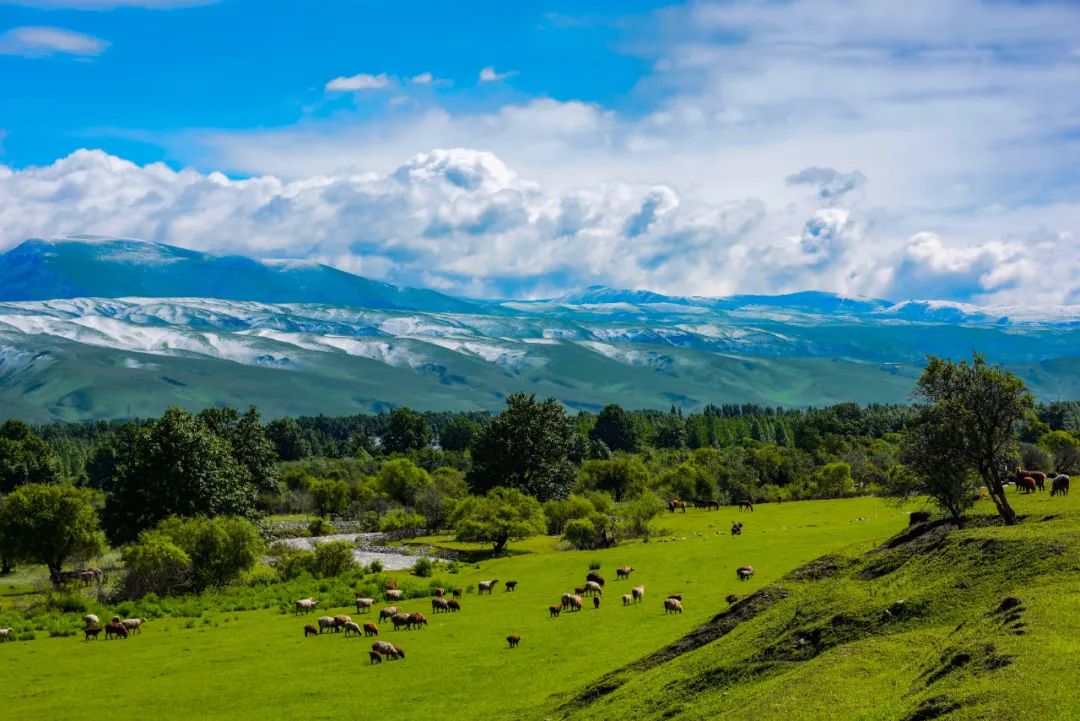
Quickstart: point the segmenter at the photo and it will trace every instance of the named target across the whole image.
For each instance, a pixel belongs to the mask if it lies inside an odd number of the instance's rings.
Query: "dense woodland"
[[[519,394],[509,396],[502,413],[425,413],[403,408],[375,415],[281,418],[264,423],[257,409],[210,408],[198,413],[172,408],[159,418],[32,427],[10,420],[0,427],[0,557],[5,571],[26,562],[47,564],[57,585],[63,580],[64,565],[95,557],[108,547],[120,549],[129,572],[125,592],[200,590],[231,581],[256,561],[271,530],[266,519],[287,514],[304,514],[318,518],[306,531],[317,534],[346,523],[351,530],[383,531],[399,538],[442,531],[501,550],[514,540],[545,532],[561,536],[566,548],[598,548],[650,534],[650,524],[672,499],[724,505],[873,494],[930,496],[959,518],[981,483],[992,492],[1007,476],[978,477],[979,458],[956,464],[958,438],[944,449],[942,432],[965,423],[932,389],[936,372],[971,371],[977,383],[1001,383],[1012,414],[1002,417],[1001,442],[1011,456],[993,461],[1066,474],[1080,470],[1080,402],[1057,402],[1036,406],[1020,382],[976,359],[975,364],[928,366],[917,405],[838,405],[800,410],[742,405],[709,405],[699,412],[624,409],[613,403],[598,413],[568,414],[558,402]],[[303,571],[329,573],[347,561],[341,547],[307,559],[277,546],[276,565],[284,577]],[[957,472],[940,474],[932,470],[944,464]],[[1007,500],[999,510],[1009,522]]]

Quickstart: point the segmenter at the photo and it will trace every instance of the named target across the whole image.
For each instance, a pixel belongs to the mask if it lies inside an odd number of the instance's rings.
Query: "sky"
[[[549,297],[594,284],[686,295],[826,291],[891,299],[928,298],[988,304],[1080,304],[1080,3],[995,0],[802,0],[666,2],[287,2],[270,0],[0,0],[0,252],[28,238],[86,234],[143,238],[216,253],[312,259],[381,280],[479,297]]]

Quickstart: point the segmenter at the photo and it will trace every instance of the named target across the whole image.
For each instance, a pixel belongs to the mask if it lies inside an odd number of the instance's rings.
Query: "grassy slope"
[[[829,576],[815,580],[782,579],[776,584],[791,594],[713,642],[645,670],[629,670],[604,679],[604,686],[618,688],[588,706],[575,701],[576,694],[565,695],[547,709],[546,717],[576,719],[715,719],[854,719],[878,721],[923,718],[1023,720],[1080,718],[1077,658],[1080,647],[1080,516],[1076,501],[1039,494],[1016,503],[1028,517],[1022,527],[971,527],[945,534],[942,529],[891,550],[856,559]],[[1012,596],[1023,602],[1016,610],[994,613],[1003,599]]]
[[[713,615],[729,592],[758,587],[826,551],[853,544],[865,548],[887,537],[904,523],[904,515],[872,498],[840,501],[791,503],[741,514],[748,526],[745,537],[733,540],[726,531],[737,510],[667,515],[660,522],[684,540],[633,544],[600,552],[554,552],[552,538],[535,538],[514,548],[523,553],[465,568],[454,580],[464,587],[487,577],[519,580],[518,591],[481,598],[467,593],[460,614],[432,616],[429,628],[413,632],[383,630],[383,636],[408,649],[408,661],[370,668],[365,657],[370,642],[336,636],[305,640],[300,633],[304,620],[270,611],[211,614],[205,620],[153,619],[142,636],[123,641],[85,643],[79,638],[50,638],[0,645],[0,707],[13,718],[129,719],[250,718],[305,719],[370,717],[376,709],[408,708],[407,718],[451,718],[505,712],[511,703],[524,710],[545,705],[551,692],[570,689],[672,640]],[[591,560],[600,561],[610,589],[602,607],[549,620],[546,608],[563,592],[582,582]],[[622,609],[618,597],[634,584],[613,581],[615,566],[635,565],[634,583],[645,583],[649,599],[642,605]],[[664,616],[659,595],[679,591],[686,593],[688,611],[682,616]],[[762,570],[753,582],[739,585],[732,569],[748,561]],[[517,651],[506,651],[504,637],[513,632],[525,638]],[[403,604],[409,610],[430,611],[430,599],[423,598]],[[124,692],[103,693],[104,687],[123,679]]]

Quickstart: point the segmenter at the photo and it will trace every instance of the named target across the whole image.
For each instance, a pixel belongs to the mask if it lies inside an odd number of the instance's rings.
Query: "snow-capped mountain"
[[[737,401],[792,405],[905,400],[927,354],[957,357],[976,349],[1019,372],[1042,397],[1080,397],[1080,308],[983,308],[939,301],[888,301],[811,292],[782,296],[686,297],[595,287],[549,300],[492,302],[458,299],[432,291],[400,288],[315,264],[224,258],[141,241],[72,239],[64,241],[29,241],[0,257],[0,401],[7,413],[36,420],[152,414],[168,405],[257,404],[267,413],[346,413],[405,404],[425,408],[497,408],[507,393],[518,390],[556,396],[571,407],[594,408],[610,402],[657,407]]]

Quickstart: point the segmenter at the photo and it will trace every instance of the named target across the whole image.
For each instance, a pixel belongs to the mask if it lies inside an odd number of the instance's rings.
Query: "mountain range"
[[[399,287],[307,261],[267,261],[212,255],[142,240],[77,237],[58,240],[29,240],[0,256],[0,415],[37,421],[146,416],[171,405],[256,404],[270,417],[286,414],[348,414],[405,405],[425,409],[498,409],[508,393],[520,390],[558,398],[572,409],[595,409],[613,401],[631,407],[699,407],[707,403],[742,402],[791,406],[819,405],[841,401],[892,402],[905,401],[928,354],[962,358],[975,349],[1020,374],[1041,399],[1080,398],[1080,307],[985,307],[935,300],[890,301],[817,292],[708,298],[594,286],[552,299],[515,301],[458,298],[431,290]]]

